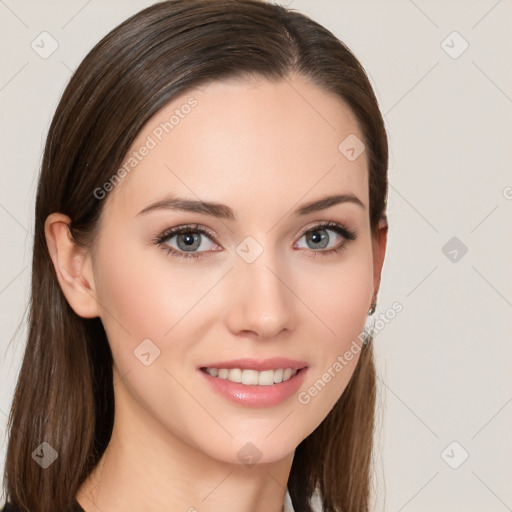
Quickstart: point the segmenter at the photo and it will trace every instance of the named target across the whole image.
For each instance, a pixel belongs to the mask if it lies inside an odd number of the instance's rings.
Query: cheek
[[[363,333],[373,289],[373,262],[370,248],[362,248],[349,254],[343,262],[327,270],[323,267],[316,273],[309,272],[307,292],[305,301],[313,313],[308,328],[309,336],[315,346],[315,363],[311,370],[298,398],[299,403],[315,411],[314,417],[327,415],[345,389],[352,376],[358,362],[363,339]]]
[[[151,274],[145,266],[141,265],[134,253],[129,251],[124,251],[124,256],[113,248],[102,252],[98,266],[99,271],[94,272],[100,276],[97,286],[99,301],[104,311],[102,320],[111,342],[116,340],[119,332],[123,337],[130,337],[134,341],[140,338],[152,337],[159,332],[157,318],[159,313],[155,308],[155,296],[160,291],[152,286]]]
[[[161,340],[178,321],[199,301],[205,290],[205,282],[199,279],[191,279],[192,274],[190,270],[182,270],[170,261],[163,250],[157,248],[123,245],[121,240],[114,241],[110,244],[101,248],[98,254],[95,272],[98,276],[97,285],[98,299],[104,311],[102,319],[108,334],[112,334],[111,341],[115,341],[118,336],[131,338],[133,343],[139,343],[146,338]]]
[[[373,263],[371,251],[364,243],[358,249],[347,253],[336,264],[320,265],[314,268],[303,269],[300,275],[306,275],[301,280],[302,299],[310,308],[312,313],[317,319],[317,336],[322,335],[321,339],[324,352],[332,357],[332,351],[343,350],[344,346],[360,334],[364,326],[373,290]]]

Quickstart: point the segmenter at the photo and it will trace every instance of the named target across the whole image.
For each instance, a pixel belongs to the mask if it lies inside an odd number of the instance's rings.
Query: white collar
[[[283,512],[294,512],[294,510],[290,495],[287,487],[286,490],[284,502]]]

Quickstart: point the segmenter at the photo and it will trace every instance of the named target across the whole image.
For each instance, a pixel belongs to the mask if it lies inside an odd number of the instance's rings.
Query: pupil
[[[320,248],[325,248],[327,244],[328,240],[328,236],[325,234],[325,230],[319,230],[312,232],[309,236],[309,241],[314,243],[315,244],[321,244]]]
[[[199,235],[191,233],[183,233],[178,236],[178,246],[184,245],[184,247],[179,247],[183,250],[190,250],[191,248],[196,249],[198,248],[200,244],[199,239]]]

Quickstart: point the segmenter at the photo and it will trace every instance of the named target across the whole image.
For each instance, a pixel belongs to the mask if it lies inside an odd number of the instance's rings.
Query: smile
[[[236,383],[240,383],[246,385],[252,385],[267,386],[284,382],[290,379],[297,373],[297,369],[288,368],[268,369],[270,370],[258,371],[249,369],[233,368],[229,369],[225,368],[201,368],[201,370],[209,374],[210,376]]]

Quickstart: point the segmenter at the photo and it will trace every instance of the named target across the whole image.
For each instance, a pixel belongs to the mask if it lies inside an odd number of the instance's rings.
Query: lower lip
[[[278,404],[286,400],[298,390],[304,381],[307,369],[307,367],[301,369],[292,377],[284,382],[265,386],[261,385],[246,385],[229,381],[229,380],[211,376],[206,371],[198,370],[212,388],[221,395],[231,401],[244,406],[257,408],[273,406]]]

